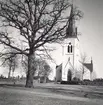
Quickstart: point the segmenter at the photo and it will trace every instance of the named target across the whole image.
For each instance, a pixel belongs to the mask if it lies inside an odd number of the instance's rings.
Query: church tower
[[[61,81],[69,81],[68,79],[69,73],[72,73],[72,78],[75,77],[75,67],[76,69],[79,62],[78,58],[79,59],[78,55],[79,57],[79,50],[78,48],[79,46],[77,34],[77,27],[75,25],[75,20],[73,8],[73,4],[71,7],[70,16],[69,20],[70,18],[66,32],[66,37],[63,43],[62,51],[63,53],[62,57],[63,55],[62,64],[62,76],[61,80],[62,79]]]

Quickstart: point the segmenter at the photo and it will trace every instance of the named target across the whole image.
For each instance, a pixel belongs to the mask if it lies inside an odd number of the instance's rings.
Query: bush
[[[66,84],[77,85],[80,83],[77,81],[71,80],[73,81],[61,81],[61,84]]]
[[[94,79],[93,82],[103,82],[103,79],[101,78],[96,78],[98,79]]]
[[[77,81],[80,82],[80,79],[76,77],[75,78],[74,76],[73,81]]]

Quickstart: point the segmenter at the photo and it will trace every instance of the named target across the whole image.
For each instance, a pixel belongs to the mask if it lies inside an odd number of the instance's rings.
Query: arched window
[[[72,53],[73,52],[73,48],[71,44],[71,42],[70,42],[67,49],[68,53]]]
[[[72,44],[71,46],[71,54],[72,52]]]
[[[68,44],[68,50],[67,48],[69,54],[70,52],[70,46]]]

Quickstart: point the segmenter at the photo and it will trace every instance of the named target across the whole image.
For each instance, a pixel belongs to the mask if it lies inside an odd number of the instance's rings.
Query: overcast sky
[[[75,3],[84,14],[84,15],[83,19],[80,20],[79,25],[79,30],[82,35],[79,37],[80,39],[81,50],[82,48],[84,52],[90,57],[92,56],[94,64],[94,70],[96,71],[97,77],[99,77],[103,78],[103,0],[75,0]]]

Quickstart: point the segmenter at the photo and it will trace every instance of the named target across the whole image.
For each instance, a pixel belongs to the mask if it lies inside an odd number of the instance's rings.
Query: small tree
[[[46,61],[40,58],[36,58],[35,61],[36,66],[36,70],[34,76],[34,77],[37,76],[38,78],[42,76],[43,78],[44,76],[44,82],[46,82],[46,80],[47,80],[49,75],[51,72],[51,68]],[[28,64],[27,61],[28,61],[27,58],[26,56],[24,60],[22,60],[22,65],[25,71],[26,75],[27,75]]]
[[[85,63],[87,59],[87,57],[86,53],[82,53],[84,54],[81,54],[81,57],[80,60],[81,58],[80,62]],[[80,68],[80,69],[82,73],[82,81],[85,74],[87,71],[84,66],[83,63]]]
[[[40,75],[44,77],[44,82],[47,82],[48,77],[52,70],[48,63],[44,60],[41,60],[39,66],[39,70],[38,74],[40,77]]]

